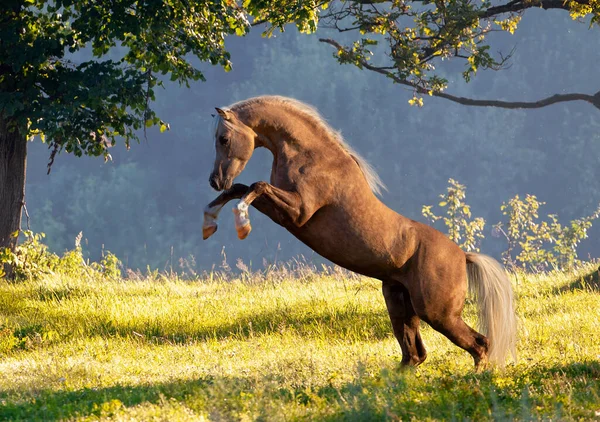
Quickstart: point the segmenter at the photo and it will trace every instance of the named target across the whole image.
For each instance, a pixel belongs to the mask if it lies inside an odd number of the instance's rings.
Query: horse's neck
[[[265,147],[273,153],[273,164],[271,172],[271,180],[273,180],[276,173],[281,171],[288,172],[299,165],[305,164],[302,155],[298,158],[298,153],[312,152],[315,159],[321,159],[324,155],[333,156],[339,159],[338,163],[342,164],[342,160],[355,161],[331,132],[327,131],[323,126],[294,115],[293,111],[280,108],[266,108],[258,107],[250,111],[246,111],[242,117],[243,123],[252,128],[258,135],[256,147]],[[363,189],[362,201],[374,209],[382,209],[389,210],[372,192],[370,188]],[[358,166],[353,166],[357,177],[364,177]]]
[[[243,117],[243,122],[254,130],[258,136],[256,147],[264,147],[270,150],[275,158],[288,156],[291,150],[318,150],[327,144],[338,145],[340,144],[320,127],[314,129],[324,133],[320,137],[310,128],[315,126],[313,122],[307,121],[305,117],[295,116],[292,110],[270,104],[260,104],[250,110],[245,110]]]

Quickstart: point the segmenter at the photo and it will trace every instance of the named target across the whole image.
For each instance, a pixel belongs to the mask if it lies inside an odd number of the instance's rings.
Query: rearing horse
[[[344,268],[382,281],[382,290],[395,335],[402,348],[402,364],[417,366],[427,358],[419,330],[421,319],[472,355],[477,369],[489,359],[502,367],[509,351],[515,357],[516,319],[511,285],[506,273],[496,261],[484,254],[466,253],[439,231],[398,214],[375,197],[383,185],[371,167],[343,141],[341,135],[330,127],[316,110],[296,100],[277,96],[262,96],[242,101],[223,109],[217,108],[214,124],[216,159],[210,178],[211,186],[222,193],[205,208],[203,236],[208,239],[216,230],[218,213],[225,204],[234,199],[240,199],[234,210],[236,227],[239,239],[244,239],[251,229],[247,208],[251,205],[287,230],[319,254]],[[260,181],[248,186],[234,183],[257,147],[267,148],[274,155],[270,183]],[[468,326],[461,317],[467,290],[467,281],[477,297],[480,326],[486,337]]]

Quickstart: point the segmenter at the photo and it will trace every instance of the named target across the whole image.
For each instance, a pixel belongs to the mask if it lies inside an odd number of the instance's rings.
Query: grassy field
[[[422,332],[430,358],[417,370],[400,370],[400,349],[392,335],[378,281],[334,270],[319,274],[307,269],[231,279],[212,277],[192,282],[160,277],[142,280],[82,280],[48,277],[40,281],[15,284],[0,282],[0,419],[5,420],[325,420],[521,420],[600,420],[600,291],[595,264],[573,274],[554,273],[513,277],[520,320],[519,361],[502,371],[473,372],[471,357],[425,325]],[[474,307],[468,302],[465,318],[474,323]]]

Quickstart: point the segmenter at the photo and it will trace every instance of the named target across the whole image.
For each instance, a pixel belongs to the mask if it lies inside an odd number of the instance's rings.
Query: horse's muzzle
[[[213,175],[212,174],[209,178],[209,183],[212,188],[217,191],[219,191],[221,190],[218,182],[216,177]]]
[[[209,181],[210,186],[217,191],[220,191],[225,190],[231,188],[232,184],[232,180],[229,178],[221,178],[214,174],[211,174]]]

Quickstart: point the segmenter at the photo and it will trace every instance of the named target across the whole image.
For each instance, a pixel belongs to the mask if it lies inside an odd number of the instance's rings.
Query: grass
[[[504,369],[474,373],[471,357],[428,326],[421,327],[430,357],[418,370],[400,370],[400,348],[393,337],[378,282],[334,270],[319,274],[309,271],[273,273],[264,277],[247,275],[232,280],[210,277],[192,282],[159,277],[143,280],[72,279],[52,277],[16,284],[0,283],[0,420],[368,420],[547,420],[600,420],[600,289],[595,267],[588,266],[577,272],[513,276],[520,319],[519,362]],[[466,320],[475,323],[475,309],[469,302],[465,310]]]

